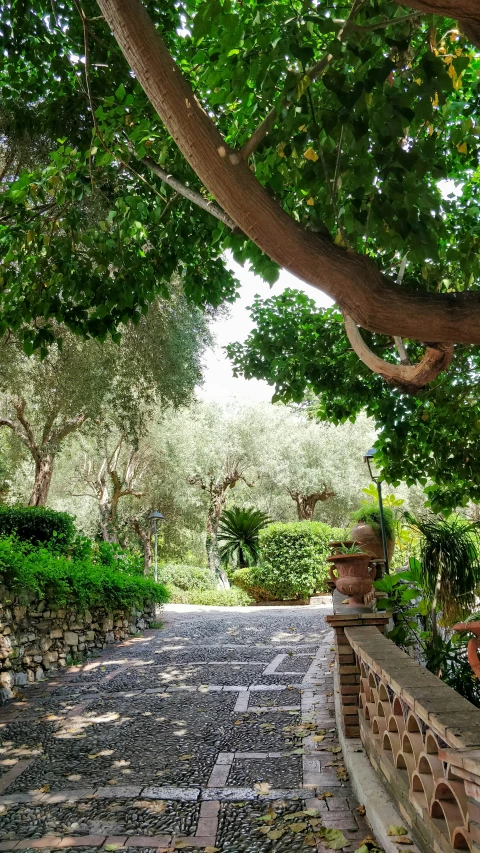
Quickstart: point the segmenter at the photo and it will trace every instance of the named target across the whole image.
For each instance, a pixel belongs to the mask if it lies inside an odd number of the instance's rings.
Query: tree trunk
[[[133,524],[134,529],[143,546],[144,562],[144,575],[149,575],[153,562],[152,538],[151,531],[146,531],[142,528],[138,519],[134,519]]]
[[[465,35],[475,46],[480,47],[480,6],[478,0],[395,0],[399,5],[412,8],[423,12],[451,18],[458,20],[461,29]]]
[[[35,479],[33,488],[29,503],[30,506],[45,506],[47,500],[53,474],[54,456],[50,454],[36,459],[35,470]]]
[[[312,521],[317,503],[322,502],[332,497],[336,496],[334,492],[324,488],[321,492],[313,493],[308,495],[292,491],[289,492],[290,496],[295,500],[297,509],[297,516],[300,521]]]
[[[140,0],[97,0],[99,5],[137,79],[174,140],[197,175],[231,219],[274,261],[298,277],[328,294],[361,326],[374,332],[422,341],[480,344],[480,294],[467,292],[447,294],[407,291],[382,274],[370,259],[334,245],[330,240],[308,231],[291,218],[260,183],[240,154],[229,148],[211,120],[208,109],[203,109],[166,48]],[[465,10],[475,14],[476,0],[465,0],[460,10],[460,0],[454,2],[455,9],[445,0],[449,15]],[[441,12],[440,1],[429,0]]]
[[[99,499],[99,503],[100,525],[102,537],[104,541],[112,544],[117,542],[118,538],[113,524],[112,515],[112,505],[107,490],[104,490]]]
[[[218,500],[210,510],[207,520],[207,532],[206,545],[209,568],[216,579],[220,589],[228,589],[230,586],[228,579],[222,568],[218,544],[218,528],[221,511],[224,501],[223,501],[218,511]]]

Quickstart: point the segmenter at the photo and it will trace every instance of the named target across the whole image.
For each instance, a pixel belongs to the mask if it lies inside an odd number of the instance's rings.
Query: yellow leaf
[[[457,76],[457,73],[453,64],[450,64],[448,68],[448,73],[452,80],[455,80]],[[451,63],[451,58],[450,61]]]
[[[308,824],[305,822],[294,822],[296,823],[291,823],[289,826],[292,832],[297,833],[302,831],[307,828]]]
[[[307,128],[306,125],[303,125],[298,128],[299,132],[306,132]]]
[[[311,146],[304,153],[304,157],[308,160],[315,162],[319,159],[318,155]]]
[[[175,841],[174,842],[174,848],[177,849],[182,849],[187,848],[191,846],[190,842],[186,839],[179,839]]]
[[[46,793],[50,792],[50,786],[49,784],[45,784],[39,789],[41,793]]]
[[[398,836],[403,836],[408,834],[408,830],[402,826],[394,825],[390,825],[387,830],[387,836],[393,837]]]
[[[337,233],[334,239],[334,241],[335,245],[340,246],[345,246],[344,240],[340,230],[337,230]]]
[[[316,735],[312,736],[312,741],[316,742],[320,742],[323,741],[325,736],[323,735]]]
[[[258,829],[258,833],[259,832],[263,834],[266,834],[270,832],[270,826],[266,825],[268,826],[263,826]]]
[[[432,104],[434,107],[438,107],[439,105],[438,93],[435,93],[435,97],[432,100]]]
[[[306,203],[308,204],[306,205],[313,206],[314,204],[314,199],[311,197],[309,197],[309,198]]]
[[[212,846],[206,846],[204,849],[204,853],[219,853],[217,852],[221,849],[220,848]]]
[[[421,85],[422,84],[422,80],[421,78],[417,78],[413,81],[418,85]]]
[[[457,145],[457,149],[459,153],[463,154],[467,154],[468,152],[468,148],[466,143],[465,142],[461,144],[459,144]]]
[[[284,153],[284,149],[286,144],[283,140],[277,147],[277,153],[280,157],[285,158],[287,157]]]
[[[269,793],[271,789],[271,785],[270,784],[265,782],[260,782],[262,783],[257,783],[254,785],[254,789],[256,793],[261,795],[265,795]]]
[[[193,755],[191,754],[184,754],[186,755],[181,755],[179,758],[179,760],[183,761],[187,761],[193,758]]]
[[[280,829],[276,830],[272,830],[267,833],[267,837],[272,840],[277,840],[281,838],[285,832],[287,830],[283,829]]]

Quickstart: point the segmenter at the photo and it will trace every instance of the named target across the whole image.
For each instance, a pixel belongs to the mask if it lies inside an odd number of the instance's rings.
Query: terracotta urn
[[[469,663],[473,671],[478,678],[480,678],[480,660],[477,653],[480,646],[480,621],[471,621],[473,622],[462,623],[458,623],[453,626],[453,630],[461,632],[466,631],[472,632],[476,637],[470,639],[467,646],[467,654]]]
[[[368,553],[374,558],[380,560],[384,560],[383,545],[381,533],[374,530],[369,524],[363,522],[359,522],[351,529],[351,538],[359,543],[363,550]],[[395,542],[387,538],[387,549],[389,561],[391,561],[394,552]]]
[[[364,596],[371,591],[375,577],[375,567],[370,565],[371,557],[369,553],[359,553],[355,554],[337,554],[327,557],[327,561],[331,563],[330,568],[330,576],[339,592],[349,597],[352,603],[363,603]],[[333,574],[336,570],[337,575]]]

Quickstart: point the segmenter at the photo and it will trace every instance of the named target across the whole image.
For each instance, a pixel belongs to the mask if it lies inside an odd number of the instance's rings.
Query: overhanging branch
[[[225,212],[251,240],[275,262],[298,277],[328,294],[363,328],[380,333],[418,340],[450,341],[468,344],[480,344],[480,294],[466,292],[447,294],[406,291],[382,274],[370,259],[334,245],[330,241],[308,231],[290,217],[259,182],[242,158],[228,147],[205,110],[201,107],[159,35],[140,0],[98,0],[99,5],[137,79],[174,140],[202,182]]]
[[[344,323],[347,336],[355,352],[363,363],[371,370],[382,377],[386,383],[410,395],[416,394],[439,375],[451,362],[453,355],[453,345],[444,343],[429,345],[422,361],[416,364],[403,363],[398,365],[385,361],[371,351],[363,339],[357,326],[350,316],[344,314]]]

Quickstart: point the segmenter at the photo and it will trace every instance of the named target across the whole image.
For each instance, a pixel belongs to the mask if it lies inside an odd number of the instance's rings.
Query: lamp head
[[[163,514],[161,513],[157,510],[153,510],[151,514],[148,516],[149,520],[156,521],[164,521],[166,520]]]
[[[374,482],[378,482],[378,473],[375,468],[375,463],[374,459],[376,451],[376,448],[370,448],[366,453],[363,460],[367,463],[369,471],[371,478]]]

